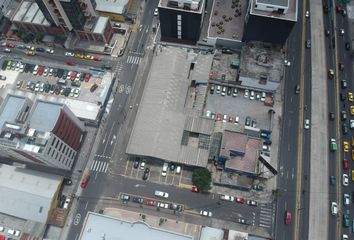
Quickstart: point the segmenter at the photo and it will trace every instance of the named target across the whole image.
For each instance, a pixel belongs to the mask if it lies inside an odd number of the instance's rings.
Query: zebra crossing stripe
[[[109,163],[101,161],[97,161],[95,160],[91,166],[90,170],[92,171],[101,172],[105,172],[103,173],[107,172],[109,164]]]

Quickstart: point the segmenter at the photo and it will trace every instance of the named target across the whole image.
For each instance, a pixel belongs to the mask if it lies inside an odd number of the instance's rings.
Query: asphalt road
[[[285,211],[290,211],[293,216],[296,208],[296,177],[298,173],[297,165],[298,145],[298,130],[299,122],[300,100],[300,95],[295,95],[295,85],[300,84],[301,74],[301,61],[301,50],[304,43],[300,40],[302,35],[302,17],[300,12],[298,21],[295,25],[293,30],[288,39],[287,46],[287,59],[291,62],[291,66],[286,68],[284,84],[284,97],[282,123],[281,143],[280,148],[280,158],[279,165],[277,202],[276,221],[276,228],[275,233],[276,239],[293,239],[294,233],[294,224],[289,225],[285,225],[284,219],[285,217]],[[301,0],[298,7],[301,12],[303,5]],[[310,111],[309,105],[307,111]],[[308,58],[304,60],[307,62]],[[309,87],[306,85],[305,89]]]

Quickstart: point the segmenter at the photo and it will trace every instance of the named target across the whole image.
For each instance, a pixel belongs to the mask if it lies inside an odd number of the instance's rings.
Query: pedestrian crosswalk
[[[271,228],[272,225],[275,217],[275,209],[273,205],[268,206],[264,205],[261,206],[261,207],[259,219],[259,226],[265,228]]]
[[[100,172],[104,173],[107,172],[109,164],[108,162],[94,160],[92,164],[90,169],[91,171]]]
[[[134,54],[130,54],[127,59],[127,63],[132,64],[138,64],[136,65],[140,64],[141,60],[142,60],[142,56]]]

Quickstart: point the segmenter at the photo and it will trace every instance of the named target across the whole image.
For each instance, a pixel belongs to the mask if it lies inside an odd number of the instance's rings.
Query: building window
[[[60,163],[62,159],[62,155],[60,155],[59,161]]]
[[[180,20],[182,19],[181,15],[177,15],[177,20],[181,21]]]
[[[61,151],[63,144],[63,142],[61,142],[59,149],[59,151]]]
[[[55,159],[59,158],[58,157],[58,153],[57,151]]]
[[[53,150],[51,156],[52,158],[55,152],[55,150]]]
[[[68,156],[68,153],[70,149],[69,146],[66,150],[66,154],[64,154]]]
[[[59,143],[59,138],[56,144],[55,148],[57,148]]]
[[[51,148],[49,148],[47,153],[49,156],[51,149]]]
[[[56,139],[54,136],[51,146],[53,146]]]
[[[65,153],[66,145],[65,144],[62,151],[63,155]]]

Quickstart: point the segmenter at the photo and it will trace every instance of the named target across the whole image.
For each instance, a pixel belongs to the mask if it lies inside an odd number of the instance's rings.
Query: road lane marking
[[[86,210],[88,206],[88,200],[85,205],[85,208],[84,209]]]
[[[187,229],[189,225],[190,224],[186,223],[185,222],[184,233],[187,233]]]

